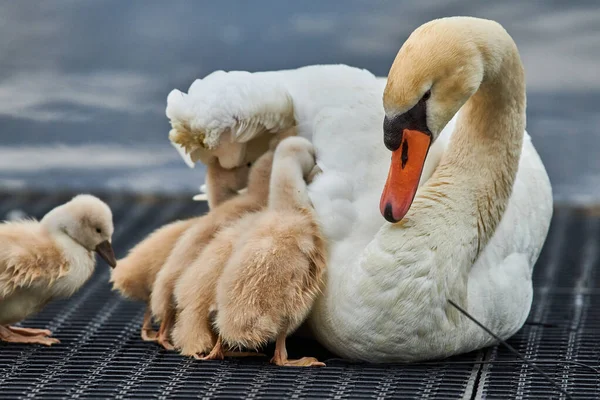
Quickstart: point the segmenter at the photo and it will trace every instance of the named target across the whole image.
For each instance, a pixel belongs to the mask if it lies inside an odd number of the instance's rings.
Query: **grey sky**
[[[528,128],[548,168],[558,197],[600,200],[600,164],[587,156],[600,152],[598,104],[600,100],[600,78],[596,75],[600,60],[600,3],[593,1],[547,1],[541,0],[489,2],[448,0],[426,0],[410,3],[389,0],[301,1],[256,0],[249,1],[66,0],[0,2],[0,153],[31,155],[32,148],[38,152],[26,169],[0,164],[0,184],[38,185],[52,175],[57,185],[87,184],[91,187],[125,188],[130,177],[132,190],[195,190],[202,181],[202,171],[188,169],[167,142],[168,122],[164,113],[167,95],[172,88],[186,89],[192,81],[217,69],[265,70],[296,67],[316,63],[343,63],[366,68],[379,75],[385,75],[400,45],[414,28],[432,18],[454,15],[471,15],[499,20],[517,41],[526,68],[529,94]],[[162,185],[160,180],[168,175],[171,182]],[[96,146],[107,146],[102,152]]]

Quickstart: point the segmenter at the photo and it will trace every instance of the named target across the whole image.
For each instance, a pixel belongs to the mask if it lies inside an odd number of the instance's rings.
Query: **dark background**
[[[386,75],[398,49],[411,31],[428,20],[441,16],[468,15],[494,19],[502,23],[517,42],[526,68],[528,83],[528,129],[551,177],[557,202],[597,203],[600,198],[600,133],[600,75],[600,3],[594,1],[515,0],[496,2],[444,0],[404,1],[379,0],[309,1],[252,0],[248,1],[155,1],[144,0],[48,1],[21,0],[0,2],[0,189],[37,188],[166,192],[196,191],[204,179],[201,169],[189,170],[167,140],[169,125],[165,115],[166,95],[174,88],[186,91],[192,81],[217,69],[254,71],[288,68],[320,63],[343,63],[368,69],[378,75]]]

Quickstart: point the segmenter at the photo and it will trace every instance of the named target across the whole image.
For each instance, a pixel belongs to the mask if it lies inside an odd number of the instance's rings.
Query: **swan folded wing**
[[[231,132],[230,140],[240,143],[245,143],[265,132],[277,132],[297,125],[300,136],[310,138],[312,134],[311,127],[318,115],[329,108],[338,109],[351,110],[356,106],[381,100],[385,78],[376,79],[369,71],[343,65],[313,65],[296,69],[251,73],[244,71],[216,71],[202,79],[195,80],[186,93],[174,89],[168,96],[166,114],[173,126],[169,138],[188,165],[198,160],[208,159],[211,152],[218,148],[222,134]],[[378,106],[378,124],[382,116],[382,109]],[[182,156],[182,152],[190,157]]]
[[[173,127],[168,136],[172,143],[184,149],[194,162],[200,157],[193,153],[198,150],[213,150],[218,147],[223,133],[229,131],[236,142],[247,142],[263,132],[275,132],[294,126],[293,102],[291,97],[283,85],[278,80],[267,74],[253,73],[242,71],[233,71],[229,72],[217,71],[202,79],[198,79],[191,85],[187,94],[175,89],[168,95],[166,113]]]
[[[68,265],[63,255],[49,236],[33,221],[14,223],[6,223],[0,226],[0,275],[0,300],[8,297],[21,288],[50,285],[68,272]]]

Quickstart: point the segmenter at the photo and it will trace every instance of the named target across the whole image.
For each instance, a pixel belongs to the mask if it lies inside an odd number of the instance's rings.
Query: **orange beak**
[[[386,220],[392,223],[399,222],[407,213],[414,199],[431,142],[431,136],[420,131],[405,129],[402,134],[402,141],[400,146],[392,152],[391,163],[386,183],[380,201],[380,211]]]

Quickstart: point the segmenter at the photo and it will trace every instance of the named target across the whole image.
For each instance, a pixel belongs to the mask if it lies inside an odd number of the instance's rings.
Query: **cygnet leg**
[[[159,329],[157,342],[164,348],[167,350],[173,350],[175,349],[170,340],[170,334],[172,330],[175,320],[175,311],[172,309],[170,309],[165,317],[161,322]]]
[[[219,336],[211,352],[206,356],[202,356],[198,354],[194,355],[194,358],[201,360],[223,360],[225,355],[224,348],[221,337]]]
[[[141,336],[142,340],[147,341],[156,342],[158,338],[158,332],[153,329],[151,311],[148,306],[144,315],[144,318],[141,330]]]
[[[194,355],[194,358],[201,360],[222,360],[226,357],[251,357],[264,356],[264,354],[256,352],[229,351],[225,351],[225,347],[220,336],[219,336],[215,345],[210,353],[206,356]]]
[[[275,364],[279,366],[294,366],[298,367],[319,366],[326,366],[323,362],[318,361],[315,357],[304,357],[300,359],[296,360],[289,360],[286,347],[286,331],[283,331],[278,337],[276,342],[276,346],[273,359],[271,359],[271,363]]]

